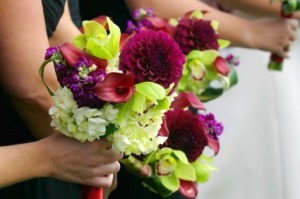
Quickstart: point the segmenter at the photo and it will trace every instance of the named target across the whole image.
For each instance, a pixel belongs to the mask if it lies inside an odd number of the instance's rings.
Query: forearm
[[[126,2],[130,10],[133,11],[138,8],[142,7],[145,8],[150,8],[154,9],[155,14],[161,17],[170,18],[177,18],[181,16],[188,11],[195,10],[205,10],[209,11],[205,16],[206,19],[216,20],[219,21],[219,27],[218,31],[220,34],[221,38],[230,40],[233,46],[252,47],[251,40],[252,35],[250,29],[250,21],[241,18],[218,10],[213,8],[202,2],[198,0],[179,0],[175,2],[172,0],[163,0],[165,1],[157,0],[147,0],[142,1],[138,0],[127,0]],[[237,37],[236,31],[239,31],[239,36]],[[172,5],[172,7],[169,6]]]
[[[271,4],[270,0],[215,0],[220,3],[228,6],[234,9],[236,9],[246,13],[252,15],[259,17],[275,16],[279,16],[280,14],[280,8],[281,4],[278,2],[272,2]]]
[[[46,165],[47,161],[43,159],[48,155],[43,153],[44,152],[43,147],[39,142],[33,142],[35,143],[30,143],[15,145],[10,146],[0,147],[0,188],[3,187],[32,178],[44,176],[48,173]]]
[[[0,56],[0,64],[1,68],[0,79],[2,87],[7,93],[11,99],[17,111],[24,120],[31,131],[37,138],[41,138],[51,134],[53,130],[50,126],[50,117],[47,112],[52,105],[51,98],[41,80],[39,73],[39,67],[43,61],[46,50],[49,46],[43,14],[41,1],[33,0],[13,2],[10,0],[1,0],[2,5],[0,9],[1,17],[0,26],[6,28],[2,28],[0,34],[0,48],[6,50],[2,50]],[[53,67],[49,66],[46,71],[46,81],[53,90],[57,85],[56,78]],[[34,23],[27,19],[36,19]],[[21,12],[15,12],[15,10],[24,10]]]

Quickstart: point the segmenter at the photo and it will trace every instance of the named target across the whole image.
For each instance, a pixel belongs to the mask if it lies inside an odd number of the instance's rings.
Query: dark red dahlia
[[[177,42],[166,33],[162,31],[142,30],[137,34],[132,37],[126,44],[123,49],[120,56],[120,69],[124,71],[128,71],[132,73],[135,79],[135,83],[141,83],[139,82],[149,81],[157,83],[161,85],[165,88],[168,88],[173,82],[176,86],[182,74],[183,65],[185,62],[185,57],[178,45]]]
[[[217,32],[215,31],[211,25],[211,21],[210,20],[198,19],[194,17],[192,18],[187,17],[189,16],[184,16],[179,22],[176,28],[176,31],[174,35],[174,38],[178,43],[181,48],[185,54],[187,54],[192,50],[206,50],[211,49],[218,50],[219,48],[218,42],[219,36]]]
[[[169,135],[167,140],[163,145],[163,147],[169,147],[173,149],[182,150],[186,155],[189,161],[190,162],[194,162],[202,153],[204,149],[208,144],[207,128],[205,124],[197,115],[193,115],[190,111],[186,110],[186,111],[177,109],[179,110],[170,111],[166,112],[165,117],[166,126],[168,130]]]

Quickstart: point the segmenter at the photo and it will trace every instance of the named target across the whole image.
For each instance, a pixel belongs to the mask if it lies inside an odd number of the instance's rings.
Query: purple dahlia
[[[174,38],[178,43],[181,48],[185,54],[187,54],[192,50],[202,50],[200,51],[211,49],[218,50],[219,46],[218,42],[219,36],[216,31],[215,31],[211,25],[211,21],[208,20],[198,19],[194,17],[193,18],[189,18],[189,16],[185,16],[180,20],[178,26],[177,24],[175,35],[174,33]]]
[[[182,75],[183,65],[185,62],[185,57],[178,45],[177,42],[166,33],[162,31],[143,30],[133,36],[126,44],[123,49],[120,56],[120,69],[124,71],[128,71],[132,73],[135,79],[135,83],[141,83],[139,82],[149,81],[154,82],[161,85],[165,88],[167,88],[173,83],[177,84]]]

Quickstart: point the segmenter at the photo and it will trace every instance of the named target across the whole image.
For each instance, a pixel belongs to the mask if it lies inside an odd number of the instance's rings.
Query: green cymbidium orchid
[[[229,73],[227,72],[228,66],[225,60],[219,56],[219,52],[215,50],[206,50],[202,51],[198,50],[192,50],[186,57],[186,63],[183,70],[182,76],[177,87],[177,91],[190,91],[195,93],[199,97],[201,101],[205,102],[216,98],[231,87],[237,83],[237,76],[234,68],[230,67]]]
[[[195,91],[196,95],[200,95],[205,89],[209,84],[209,82],[217,77],[217,71],[213,68],[213,64],[215,60],[218,56],[219,55],[218,51],[214,50],[207,50],[203,51],[197,50],[192,50],[186,57],[186,63],[184,66],[182,78],[180,80],[177,89],[180,91]]]
[[[195,169],[189,162],[186,156],[182,151],[178,150],[174,150],[170,148],[166,147],[153,153],[148,157],[147,162],[151,165],[155,165],[155,174],[158,179],[163,186],[171,192],[174,192],[178,190],[180,185],[180,179],[190,181],[196,181],[196,176]]]
[[[108,23],[109,33],[104,26],[96,21],[90,20],[92,21],[83,21],[82,26],[83,24],[83,33],[77,36],[73,40],[73,44],[79,48],[83,50],[84,49],[90,54],[100,58],[109,60],[119,56],[119,52],[121,33],[120,28],[115,24],[111,21],[109,17],[106,17],[107,23]]]
[[[203,154],[197,159],[197,160],[190,164],[194,167],[196,173],[197,183],[203,183],[208,181],[209,180],[211,171],[217,170],[216,168],[212,166],[212,161],[213,161],[212,157],[207,156]]]

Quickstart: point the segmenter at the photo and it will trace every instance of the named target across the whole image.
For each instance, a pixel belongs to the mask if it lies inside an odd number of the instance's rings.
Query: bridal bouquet
[[[129,21],[127,27],[127,32],[138,32],[145,29],[151,29],[157,31],[164,31],[174,38],[182,50],[186,57],[186,62],[184,66],[183,73],[178,85],[175,91],[182,92],[194,92],[199,98],[203,102],[215,99],[221,95],[230,88],[237,83],[237,75],[234,66],[238,65],[238,57],[232,55],[229,55],[225,57],[221,56],[219,51],[229,46],[230,42],[219,38],[218,29],[218,22],[214,20],[208,20],[204,18],[206,11],[195,11],[187,12],[185,15],[178,19],[167,19],[158,17],[154,14],[152,9],[138,9],[133,14],[133,21]],[[233,62],[226,58],[230,56],[232,61],[232,56],[236,60]]]
[[[166,112],[162,126],[159,132],[159,136],[166,136],[167,140],[151,153],[145,156],[139,156],[131,155],[126,159],[120,160],[127,169],[140,178],[142,183],[152,191],[164,197],[168,196],[177,191],[187,198],[196,198],[198,192],[197,188],[197,184],[206,182],[209,178],[211,171],[215,170],[212,164],[213,157],[207,153],[204,149],[208,147],[217,156],[219,149],[219,137],[223,131],[223,124],[217,121],[212,113],[206,113],[205,107],[193,93],[180,93],[171,104],[171,109]]]
[[[117,25],[107,16],[101,16],[93,20],[83,22],[82,33],[73,39],[73,43],[66,43],[60,46],[47,48],[45,60],[40,69],[40,74],[53,100],[53,106],[49,111],[52,118],[51,126],[67,136],[77,139],[82,142],[105,138],[111,141],[113,149],[128,155],[146,155],[156,150],[158,146],[165,142],[167,137],[157,134],[162,125],[164,113],[169,110],[170,105],[174,98],[174,92],[182,75],[183,66],[185,62],[185,57],[177,42],[166,33],[162,31],[145,30],[138,33],[128,34],[122,33]],[[59,88],[54,92],[46,84],[44,78],[44,68],[49,62],[53,62],[59,84]]]

